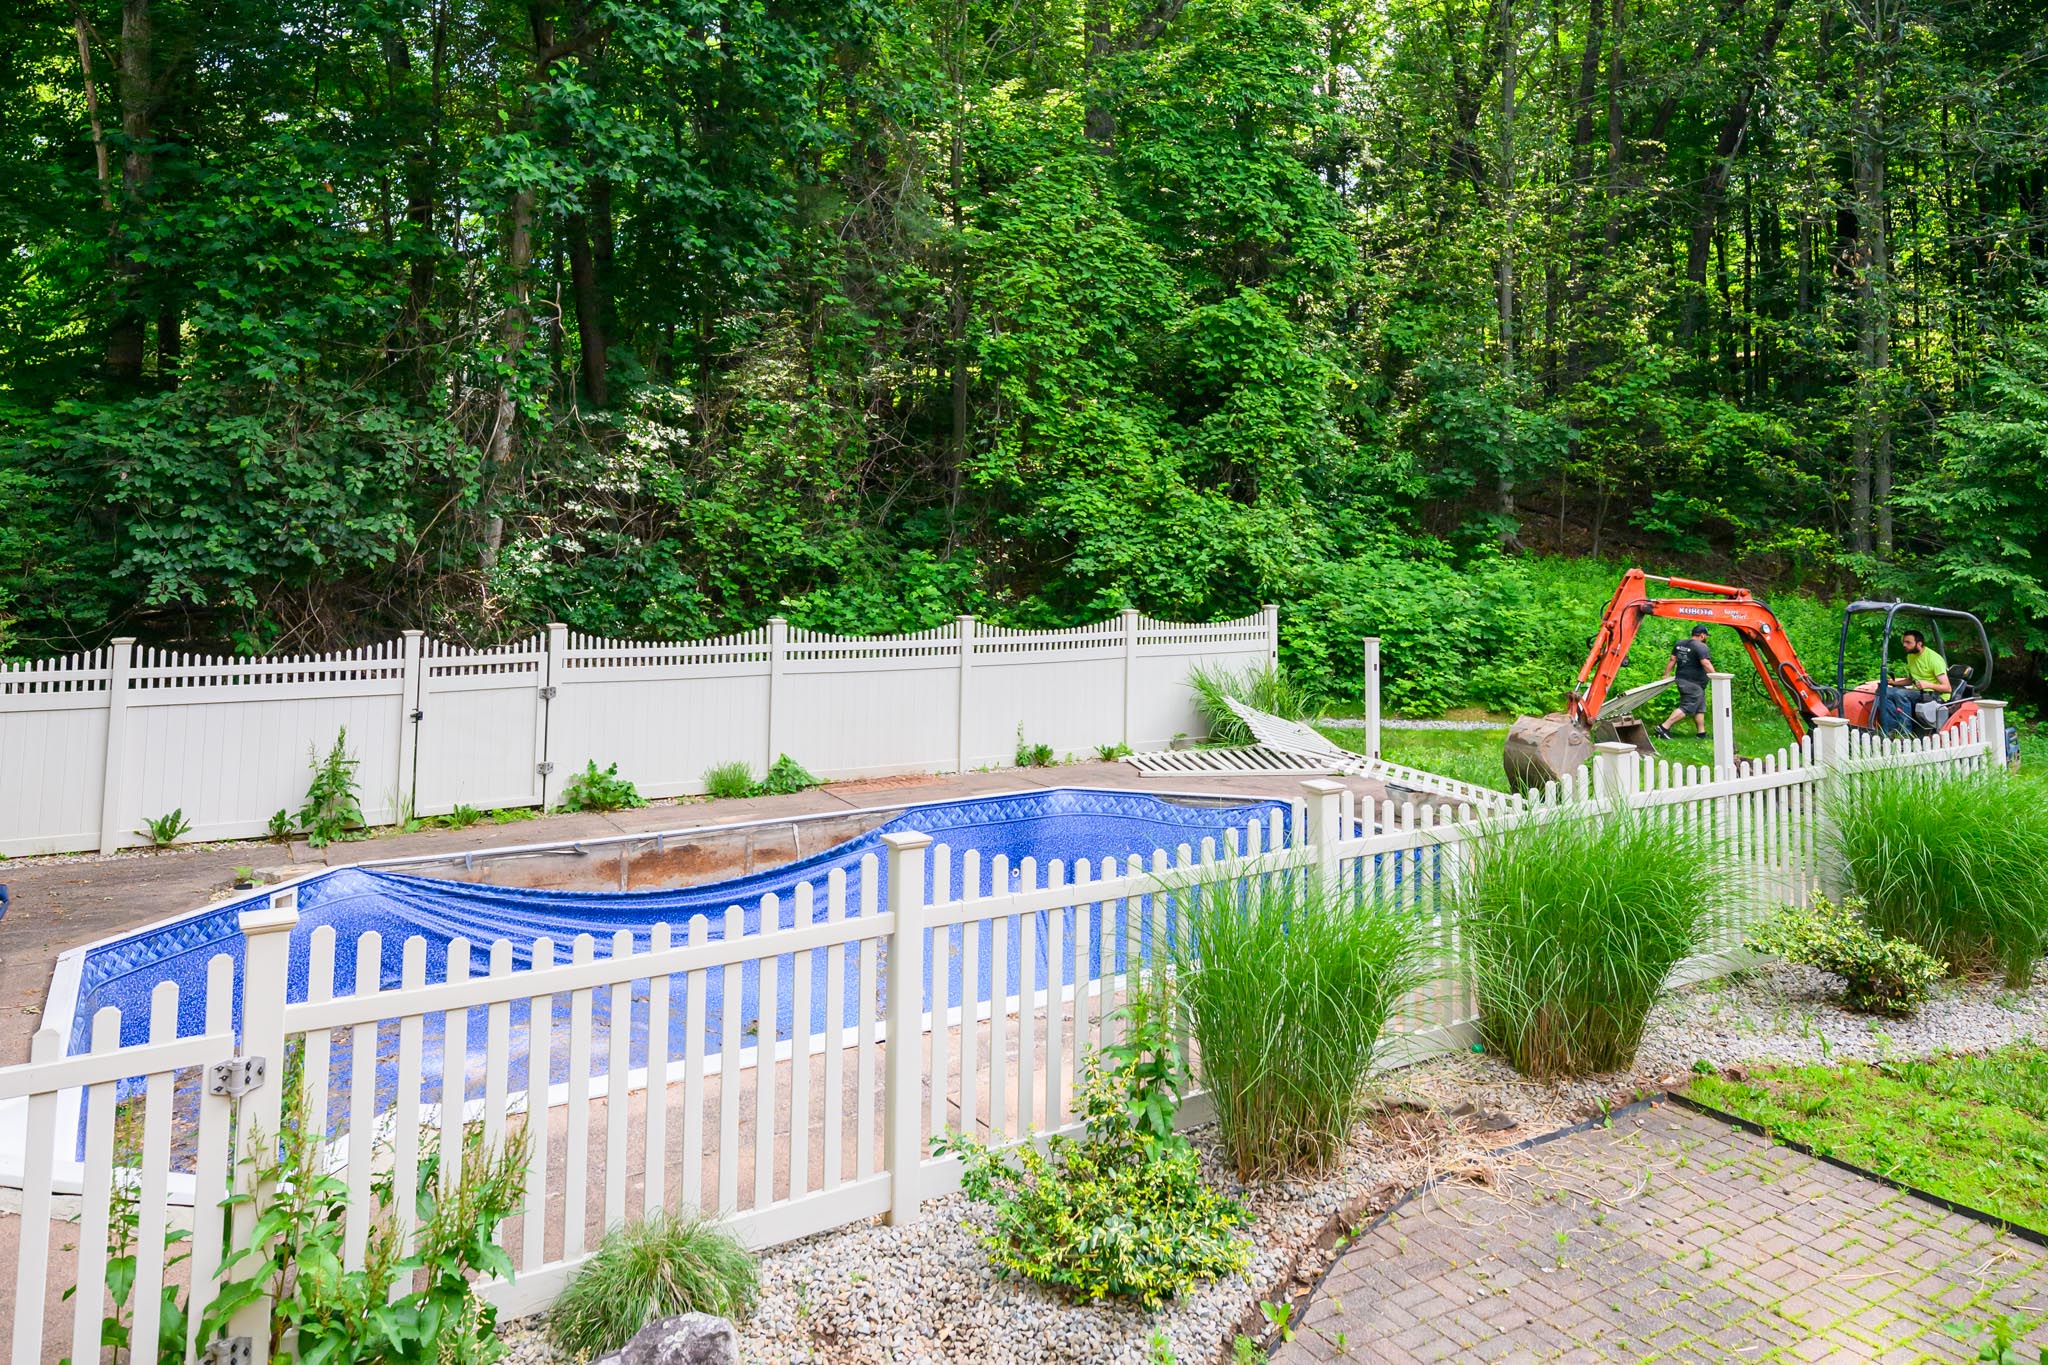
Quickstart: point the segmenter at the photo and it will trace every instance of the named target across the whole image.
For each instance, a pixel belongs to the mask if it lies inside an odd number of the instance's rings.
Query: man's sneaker
[[[1659,726],[1653,729],[1652,733],[1655,738],[1661,740],[1670,740],[1672,736],[1671,732],[1667,727]]]

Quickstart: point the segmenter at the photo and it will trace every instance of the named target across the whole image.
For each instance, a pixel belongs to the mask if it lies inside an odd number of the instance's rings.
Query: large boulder
[[[655,1320],[639,1331],[616,1356],[604,1358],[620,1365],[737,1365],[740,1360],[736,1327],[728,1320],[711,1314],[689,1313]]]

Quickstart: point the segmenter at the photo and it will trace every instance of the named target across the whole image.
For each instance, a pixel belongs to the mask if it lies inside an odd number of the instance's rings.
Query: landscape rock
[[[738,1333],[730,1320],[710,1314],[690,1313],[655,1320],[636,1334],[620,1353],[602,1358],[594,1365],[739,1365]]]

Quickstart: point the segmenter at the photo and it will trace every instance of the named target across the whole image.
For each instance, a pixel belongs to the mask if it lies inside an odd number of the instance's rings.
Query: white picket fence
[[[444,813],[461,804],[484,809],[548,804],[586,763],[613,764],[648,797],[701,793],[706,769],[739,759],[762,771],[784,752],[828,780],[918,771],[961,771],[1013,762],[1019,737],[1068,757],[1119,744],[1143,751],[1204,730],[1185,682],[1193,665],[1240,669],[1277,660],[1277,608],[1237,620],[1199,625],[1156,621],[1131,610],[1100,624],[1047,632],[1008,630],[963,617],[947,628],[902,636],[843,637],[790,628],[780,617],[755,630],[702,642],[637,642],[592,638],[557,624],[521,643],[474,651],[406,631],[401,641],[331,655],[214,659],[137,646],[132,639],[64,658],[0,666],[0,856],[137,846],[143,821],[180,809],[195,840],[260,836],[276,810],[297,810],[307,790],[310,750],[326,751],[344,727],[370,822]]]
[[[178,1039],[176,985],[157,988],[149,1043],[121,1048],[118,1010],[94,1018],[90,1053],[65,1058],[55,1027],[37,1034],[30,1063],[0,1070],[0,1103],[26,1097],[29,1151],[15,1284],[12,1362],[99,1359],[112,1200],[117,1184],[139,1193],[131,1339],[153,1340],[162,1285],[205,1300],[224,1249],[219,1201],[249,1173],[231,1160],[231,1134],[278,1132],[285,1058],[303,1056],[303,1092],[350,1190],[345,1258],[359,1266],[371,1236],[375,1185],[389,1177],[391,1218],[407,1232],[424,1144],[439,1144],[444,1169],[458,1169],[459,1111],[493,1143],[519,1128],[533,1143],[523,1210],[500,1230],[518,1274],[485,1290],[509,1314],[549,1304],[607,1229],[661,1207],[722,1215],[753,1246],[769,1246],[878,1215],[899,1224],[959,1184],[957,1159],[929,1155],[929,1138],[952,1128],[998,1144],[1075,1128],[1075,1088],[1090,1054],[1119,1035],[1115,1009],[1178,932],[1164,887],[1308,875],[1427,917],[1441,936],[1441,977],[1408,1003],[1381,1059],[1395,1065],[1470,1043],[1476,1008],[1448,905],[1471,849],[1501,822],[1548,818],[1583,802],[1640,810],[1671,827],[1674,851],[1693,840],[1724,846],[1752,880],[1758,906],[1799,899],[1823,881],[1820,784],[1900,766],[2003,763],[2003,714],[1990,705],[1981,719],[1935,739],[1893,743],[1824,720],[1811,738],[1763,759],[1700,769],[1644,760],[1626,745],[1601,745],[1592,769],[1487,818],[1434,806],[1358,807],[1342,783],[1312,779],[1291,816],[1145,857],[982,863],[915,832],[886,835],[887,897],[874,896],[883,867],[871,856],[858,871],[861,913],[849,917],[846,876],[763,900],[757,930],[709,939],[705,920],[603,943],[535,944],[531,969],[514,971],[511,944],[454,945],[444,981],[425,980],[425,943],[359,942],[354,987],[339,995],[332,928],[315,931],[306,1000],[286,1003],[288,943],[299,914],[290,887],[242,918],[247,964],[239,984],[227,956],[211,961],[202,1033]],[[261,1057],[268,1078],[235,1099],[209,1093],[202,1067]],[[1724,971],[1743,925],[1727,923],[1687,974]],[[167,1268],[163,1234],[178,1220],[192,1229],[185,1260]],[[233,1325],[265,1356],[260,1304]],[[380,964],[395,953],[401,986],[380,990]],[[632,1039],[644,1028],[647,1049],[636,1067]]]

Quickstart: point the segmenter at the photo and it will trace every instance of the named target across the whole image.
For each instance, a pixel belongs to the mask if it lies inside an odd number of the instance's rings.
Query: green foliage
[[[630,780],[618,778],[616,762],[600,772],[593,760],[589,760],[584,771],[573,775],[562,791],[559,807],[562,811],[577,812],[589,811],[603,812],[642,807],[647,804]]]
[[[464,803],[458,803],[447,813],[440,818],[442,824],[450,828],[468,828],[480,822],[484,817],[483,812],[474,807]]]
[[[1454,913],[1470,955],[1485,1046],[1523,1073],[1538,1079],[1616,1071],[1632,1063],[1648,1014],[1675,968],[1701,948],[1710,925],[1735,911],[1744,896],[1740,880],[1715,847],[1694,845],[1674,851],[1665,828],[1638,813],[1587,813],[1566,808],[1556,814],[1497,825],[1471,844],[1471,867],[1458,889]]]
[[[751,766],[744,760],[735,760],[728,763],[716,765],[706,770],[703,780],[706,794],[713,798],[731,799],[748,797],[755,794],[757,787]]]
[[[324,759],[315,748],[309,755],[313,775],[306,796],[296,817],[296,826],[305,831],[312,846],[321,847],[362,828],[364,822],[356,773],[360,760],[348,752],[344,726]],[[276,834],[278,823],[273,816],[272,831]]]
[[[963,1162],[962,1188],[972,1200],[992,1206],[993,1222],[969,1226],[1000,1267],[1056,1288],[1080,1302],[1127,1297],[1150,1309],[1184,1292],[1197,1281],[1231,1273],[1250,1263],[1251,1243],[1237,1232],[1249,1219],[1240,1203],[1216,1193],[1202,1179],[1195,1150],[1172,1126],[1183,1073],[1170,1023],[1170,993],[1163,990],[1134,1002],[1125,1016],[1126,1037],[1120,1046],[1093,1058],[1074,1102],[1088,1129],[1084,1140],[1055,1134],[1044,1151],[1029,1143],[1017,1149],[1014,1160],[957,1132],[933,1139],[935,1151],[958,1153]]]
[[[1415,913],[1389,903],[1330,894],[1304,873],[1234,885],[1186,885],[1172,891],[1187,932],[1175,946],[1176,989],[1194,1035],[1200,1078],[1215,1107],[1226,1154],[1241,1180],[1325,1169],[1340,1156],[1362,1111],[1364,1082],[1383,1032],[1400,999],[1427,979],[1431,930]]]
[[[1864,903],[1852,897],[1838,905],[1817,890],[1807,906],[1788,906],[1746,935],[1746,947],[1842,977],[1845,983],[1844,1005],[1854,1011],[1894,1015],[1909,1015],[1928,999],[1936,982],[1945,974],[1942,962],[1909,941],[1874,934],[1863,921]]]
[[[1864,920],[1877,935],[1913,941],[1957,974],[1997,966],[2010,987],[2024,987],[2048,944],[2048,781],[2032,771],[1966,771],[1946,764],[1865,774],[1841,784],[1829,799],[1826,828],[1832,856],[1839,857],[1853,891],[1865,901]]]
[[[726,1230],[708,1221],[674,1216],[664,1211],[610,1231],[547,1313],[547,1334],[557,1351],[585,1359],[622,1349],[635,1333],[654,1319],[690,1312],[706,1313],[737,1320],[747,1317],[759,1295],[756,1259]]]
[[[1235,744],[1250,743],[1250,733],[1228,704],[1230,700],[1288,720],[1316,720],[1322,707],[1313,693],[1276,665],[1235,671],[1218,666],[1196,665],[1187,676],[1196,709],[1208,725],[1210,739],[1220,743]]]
[[[277,842],[283,842],[289,840],[294,828],[292,817],[289,811],[281,808],[272,814],[267,823],[268,838]]]
[[[473,1291],[475,1277],[512,1274],[512,1262],[494,1240],[499,1223],[519,1209],[528,1157],[525,1135],[514,1135],[497,1151],[485,1146],[480,1128],[465,1133],[460,1171],[442,1172],[438,1143],[424,1143],[410,1245],[398,1236],[388,1176],[377,1184],[369,1241],[361,1269],[344,1269],[342,1254],[349,1187],[327,1171],[322,1133],[303,1117],[285,1127],[274,1162],[250,1154],[252,1192],[231,1196],[226,1207],[253,1206],[251,1241],[230,1250],[223,1263],[221,1287],[201,1320],[202,1341],[224,1333],[235,1312],[262,1296],[272,1299],[267,1352],[274,1358],[289,1337],[302,1365],[379,1361],[420,1365],[487,1365],[504,1354],[493,1308]],[[296,1104],[296,1087],[287,1076],[288,1098]]]
[[[1749,1120],[1820,1153],[2038,1231],[2048,1232],[2048,1048],[2024,1041],[1980,1055],[1946,1055],[1872,1065],[1854,1062],[1831,1066],[1772,1066],[1753,1069],[1739,1082],[1712,1075],[1696,1077],[1687,1090],[1703,1102]]]
[[[192,827],[180,808],[158,817],[144,817],[144,827],[135,831],[148,840],[154,848],[168,848],[189,832]]]
[[[1040,742],[1035,743],[1026,741],[1021,724],[1018,728],[1014,762],[1017,767],[1037,768],[1054,766],[1058,760],[1050,744]]]
[[[820,780],[787,754],[780,754],[763,779],[759,789],[760,794],[773,795],[791,794],[820,785]]]
[[[1097,760],[1103,762],[1115,762],[1130,755],[1132,751],[1129,745],[1119,741],[1098,745],[1095,752]]]

